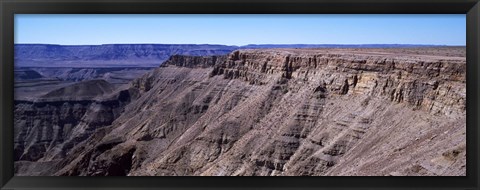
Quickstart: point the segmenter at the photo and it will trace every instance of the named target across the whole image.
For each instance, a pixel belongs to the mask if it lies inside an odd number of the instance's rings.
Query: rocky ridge
[[[69,149],[63,149],[66,153],[56,157],[40,155],[38,159],[27,159],[28,151],[19,151],[19,160],[25,160],[16,164],[16,173],[20,175],[38,174],[51,175],[465,175],[465,57],[425,54],[399,54],[393,50],[321,49],[293,49],[267,50],[239,50],[225,56],[200,57],[184,56],[173,56],[159,68],[133,81],[127,91],[136,95],[124,103],[117,115],[103,125],[87,124],[92,127],[103,126]],[[55,163],[53,169],[39,172],[39,164]],[[25,126],[24,120],[39,120],[34,118],[16,121],[18,126]],[[25,112],[18,112],[18,118],[25,118]],[[91,114],[93,118],[102,118],[100,114]],[[23,111],[19,103],[16,108]],[[23,135],[15,135],[21,140]]]
[[[287,44],[283,45],[267,44],[254,44],[243,46],[233,46],[209,44],[113,44],[91,45],[67,45],[45,44],[15,44],[15,53],[14,58],[16,67],[51,67],[83,68],[94,67],[156,67],[173,55],[209,56],[214,55],[223,55],[239,49],[289,48],[384,48],[394,48],[419,47],[442,48],[442,46],[423,45],[379,44],[350,45],[324,44],[311,45],[307,44]]]
[[[115,44],[93,45],[64,45],[42,44],[15,44],[15,66],[20,67],[111,67],[157,67],[171,56],[176,54],[197,56],[227,54],[237,47],[220,45],[198,44]]]
[[[320,54],[314,51],[307,53],[303,50],[290,50],[282,52],[253,50],[251,51],[236,51],[230,55],[228,61],[215,66],[212,75],[222,75],[226,78],[232,79],[239,78],[254,84],[258,83],[262,84],[267,82],[260,80],[268,74],[280,74],[287,79],[293,78],[308,81],[315,81],[320,77],[320,85],[327,90],[339,94],[361,94],[379,97],[386,97],[392,101],[400,103],[404,102],[409,105],[435,113],[439,112],[447,115],[464,112],[466,102],[465,96],[466,66],[464,58],[442,58],[423,56],[413,56],[395,57],[395,55],[373,54],[324,53]]]
[[[123,107],[129,103],[138,93],[132,89],[121,89],[111,94],[112,88],[106,81],[100,80],[93,80],[84,82],[55,90],[46,95],[40,99],[34,100],[15,100],[15,121],[14,146],[15,160],[22,161],[38,161],[63,158],[75,144],[81,142],[89,137],[93,133],[105,126],[109,126],[123,111]],[[71,90],[89,93],[81,96]],[[87,91],[97,89],[102,90],[95,92]]]

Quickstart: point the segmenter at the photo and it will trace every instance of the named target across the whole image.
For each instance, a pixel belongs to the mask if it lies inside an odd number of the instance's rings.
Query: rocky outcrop
[[[465,84],[466,66],[464,58],[451,59],[437,58],[433,56],[407,56],[398,57],[394,54],[390,55],[376,54],[361,54],[333,53],[298,50],[274,51],[264,51],[253,50],[249,51],[236,51],[231,54],[228,60],[215,66],[212,75],[223,75],[225,79],[240,78],[254,84],[260,84],[265,83],[269,75],[280,74],[287,79],[292,78],[317,81],[324,85],[326,90],[340,94],[363,94],[373,96],[383,97],[399,103],[406,103],[414,107],[435,113],[454,114],[464,112],[466,103]]]
[[[73,147],[82,142],[102,127],[111,125],[116,118],[123,112],[123,108],[131,101],[135,99],[138,93],[133,89],[122,89],[112,93],[113,89],[106,81],[98,80],[94,80],[76,84],[55,90],[49,93],[40,99],[34,100],[15,100],[15,126],[14,142],[15,146],[14,151],[15,160],[24,161],[50,161],[64,158]]]
[[[422,45],[391,45],[387,44],[359,45],[341,45],[335,44],[327,45],[289,44],[283,45],[267,44],[259,45],[233,46],[206,44],[115,44],[93,45],[66,45],[44,44],[15,44],[15,66],[20,67],[84,67],[128,67],[157,67],[171,56],[176,55],[204,56],[219,55],[224,55],[238,49],[246,49],[285,48],[383,48],[422,47]],[[89,70],[85,70],[76,75],[83,73],[88,74]]]
[[[42,78],[45,76],[43,76],[39,73],[33,70],[29,69],[15,69],[14,74],[15,80],[18,81],[25,80],[29,80]]]
[[[36,72],[42,76],[34,78],[36,79],[47,78],[54,78],[65,81],[72,81],[77,82],[86,80],[103,79],[115,83],[126,81],[130,82],[132,80],[141,76],[147,72],[153,69],[153,67],[108,67],[104,68],[100,67],[80,68],[80,67],[75,68],[69,67],[25,67],[17,69],[19,72],[25,70],[30,70]]]
[[[41,163],[56,162],[55,169],[42,170],[45,175],[247,175],[465,175],[466,154],[465,143],[465,57],[463,48],[421,49],[312,49],[248,50],[235,51],[227,56],[203,57],[173,56],[161,67],[131,82],[128,92],[136,92],[135,98],[131,98],[111,123],[104,125],[67,151],[61,159],[40,159],[35,162],[16,162],[17,175],[27,175],[38,172]],[[20,118],[28,114],[18,113]],[[446,55],[453,52],[458,56]]]
[[[50,99],[54,99],[55,101],[62,100],[91,100],[96,97],[105,95],[113,92],[115,88],[113,85],[104,80],[100,80],[90,80],[81,82],[51,91],[40,97],[40,101],[45,101]]]
[[[74,45],[70,46],[42,44],[15,44],[15,62],[16,66],[43,67],[85,67],[114,66],[112,67],[125,66],[129,67],[134,66],[140,67],[151,66],[156,67],[173,55],[190,55],[194,56],[217,55],[227,54],[239,47],[234,46],[191,44],[116,44],[94,45]]]
[[[193,68],[205,68],[212,67],[221,62],[225,61],[226,56],[191,56],[173,55],[175,56],[171,56],[167,61],[166,60],[162,66],[175,65],[175,66]]]

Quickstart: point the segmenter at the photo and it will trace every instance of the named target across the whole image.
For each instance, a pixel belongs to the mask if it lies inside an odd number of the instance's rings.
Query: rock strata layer
[[[238,50],[224,56],[172,56],[159,68],[131,82],[130,87],[112,92],[110,96],[103,95],[90,102],[64,102],[58,103],[16,102],[16,175],[79,175],[83,176],[112,175],[228,175],[258,175],[262,176],[295,175],[465,175],[466,156],[465,61],[464,48],[436,48],[394,49],[284,49]]]

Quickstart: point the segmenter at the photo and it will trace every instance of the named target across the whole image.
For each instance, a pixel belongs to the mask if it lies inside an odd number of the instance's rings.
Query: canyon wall
[[[199,57],[193,56],[173,56],[160,67],[133,81],[127,91],[136,93],[135,97],[125,103],[120,111],[99,129],[58,157],[36,156],[41,158],[16,163],[16,175],[29,175],[39,173],[40,164],[55,162],[55,168],[42,173],[48,175],[262,175],[465,175],[466,153],[465,79],[466,67],[464,54],[446,55],[451,51],[464,51],[455,49],[410,50],[403,52],[397,49],[291,49],[239,50],[224,56]],[[94,120],[102,120],[104,114],[92,114]],[[16,117],[25,117],[26,113],[16,111]],[[33,144],[43,142],[37,139]],[[18,109],[25,105],[17,104]],[[35,113],[32,117],[43,114]]]
[[[238,48],[234,46],[200,44],[116,44],[94,45],[64,45],[42,44],[15,44],[15,66],[18,67],[143,67],[156,67],[173,55],[191,55],[195,56],[227,54]]]
[[[39,162],[57,160],[68,156],[68,152],[78,144],[82,142],[103,127],[111,125],[114,120],[122,113],[123,107],[137,97],[137,91],[130,89],[121,89],[114,91],[112,86],[107,82],[103,80],[91,80],[58,89],[51,92],[35,100],[15,100],[14,120],[15,124],[14,137],[14,160],[21,161]]]
[[[251,49],[280,48],[374,48],[388,48],[425,47],[421,45],[402,45],[380,44],[350,45],[343,45],[333,44],[327,45],[317,44],[292,44],[278,45],[272,44],[237,46],[233,46],[209,44],[113,44],[91,45],[67,45],[45,44],[15,44],[15,53],[14,58],[16,67],[114,67],[156,67],[174,55],[206,56],[215,55],[224,55],[238,49]]]
[[[464,112],[466,103],[465,85],[466,77],[466,66],[464,58],[450,59],[426,55],[422,56],[410,56],[398,57],[372,53],[361,54],[331,53],[320,53],[297,50],[293,50],[281,52],[269,51],[260,52],[254,50],[250,51],[236,51],[231,54],[228,60],[215,66],[212,75],[222,75],[226,78],[232,79],[239,78],[252,83],[266,83],[261,80],[272,74],[280,74],[287,79],[293,78],[316,82],[328,91],[340,94],[360,94],[386,98],[395,102],[402,103],[434,113],[443,113],[447,115],[455,114]]]

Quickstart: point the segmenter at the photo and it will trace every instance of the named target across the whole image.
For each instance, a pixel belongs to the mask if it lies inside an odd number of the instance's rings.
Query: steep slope
[[[128,81],[127,83],[136,78],[140,77],[147,72],[151,70],[156,67],[109,67],[103,68],[99,67],[89,68],[85,68],[59,67],[34,67],[30,68],[25,68],[37,72],[45,77],[51,78],[55,78],[66,81],[74,81],[76,82],[86,80],[98,79],[102,78],[110,82],[119,82]]]
[[[33,70],[29,69],[15,69],[14,74],[14,76],[16,81],[28,80],[37,79],[44,77],[39,73]]]
[[[133,89],[120,88],[114,91],[113,87],[108,82],[101,80],[93,80],[75,84],[58,89],[44,95],[41,99],[31,100],[15,100],[14,121],[14,158],[18,161],[15,165],[21,165],[25,164],[30,165],[37,163],[44,166],[50,170],[49,165],[52,164],[68,155],[70,150],[106,126],[111,125],[114,120],[121,114],[125,105],[138,96],[138,92]],[[48,171],[39,170],[33,173],[41,175]]]
[[[114,91],[114,86],[106,81],[96,79],[98,80],[90,80],[81,82],[71,85],[54,90],[40,97],[43,99],[56,99],[79,100],[90,100],[103,95],[108,94]]]
[[[85,140],[76,144],[62,159],[45,157],[39,162],[16,163],[17,175],[38,173],[40,163],[55,162],[55,167],[42,173],[48,175],[465,175],[465,56],[447,56],[447,52],[464,52],[463,48],[449,48],[421,53],[397,53],[398,49],[314,49],[240,50],[225,56],[194,57],[188,56],[173,56],[158,69],[132,82],[129,91],[139,92],[111,124],[92,134]]]

